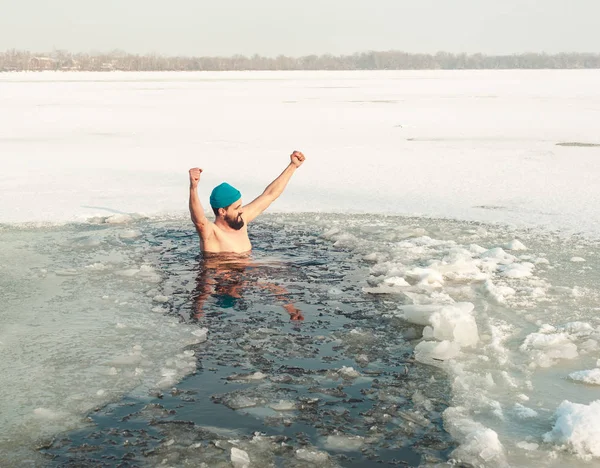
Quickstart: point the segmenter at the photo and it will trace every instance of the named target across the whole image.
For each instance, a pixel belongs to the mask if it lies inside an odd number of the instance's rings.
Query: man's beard
[[[225,217],[225,221],[226,221],[229,227],[235,230],[239,230],[245,225],[244,221],[241,216],[238,216],[238,217],[234,219],[230,219],[229,217]]]

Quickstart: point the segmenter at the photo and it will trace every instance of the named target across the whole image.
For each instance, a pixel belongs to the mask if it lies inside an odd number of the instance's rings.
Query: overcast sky
[[[270,55],[343,54],[371,50],[399,50],[430,53],[438,51],[497,54],[527,52],[600,52],[600,0],[244,0],[0,0],[0,51],[14,48],[40,52],[62,49],[78,52],[121,50],[134,53],[153,52],[170,55],[211,55],[254,54]]]

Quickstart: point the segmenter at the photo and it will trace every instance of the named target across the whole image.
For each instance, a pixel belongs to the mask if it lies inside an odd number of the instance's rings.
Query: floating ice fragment
[[[326,239],[330,239],[341,232],[338,228],[332,228],[321,235],[321,237],[325,238]]]
[[[469,251],[477,255],[479,255],[487,251],[486,250],[486,249],[476,244],[471,244],[469,247]]]
[[[191,332],[192,335],[196,337],[197,338],[193,339],[193,344],[197,344],[205,342],[207,339],[208,328],[201,328]]]
[[[415,280],[421,285],[436,287],[440,287],[443,285],[444,281],[443,275],[437,270],[432,268],[422,268],[418,267],[406,272],[406,276]]]
[[[238,409],[249,408],[254,407],[263,403],[259,399],[247,397],[243,395],[232,395],[234,396],[229,396],[224,400],[224,404],[228,407],[235,410]]]
[[[66,269],[60,269],[55,271],[55,274],[58,276],[76,276],[79,274],[77,270],[72,268],[68,268]]]
[[[363,437],[359,436],[335,435],[330,435],[326,438],[324,446],[328,449],[338,451],[358,451],[364,445],[365,441]]]
[[[124,239],[132,239],[137,238],[142,236],[141,232],[137,230],[125,230],[118,234],[120,235],[118,236]]]
[[[560,404],[555,413],[556,421],[552,431],[545,434],[543,438],[545,442],[560,444],[580,457],[588,460],[594,457],[600,457],[600,400],[594,401],[588,405],[573,403],[567,400]]]
[[[447,340],[455,342],[459,348],[462,346],[475,346],[479,340],[478,329],[473,314],[474,304],[465,302],[450,305],[440,306],[441,305],[406,306],[402,307],[405,319],[410,322],[421,325],[427,325],[423,331],[423,337],[426,339]]]
[[[514,263],[503,267],[499,270],[501,271],[500,275],[505,277],[512,278],[522,278],[532,276],[534,267],[534,264],[529,262],[525,262],[521,263]]]
[[[235,468],[248,468],[250,464],[250,459],[248,453],[235,447],[231,447],[231,453],[230,457],[231,461]]]
[[[551,333],[553,327],[549,327],[546,331],[543,326],[538,333],[532,333],[527,336],[520,348],[521,351],[529,354],[533,363],[541,367],[549,367],[553,365],[560,359],[573,359],[579,355],[577,347],[571,340],[571,336],[567,333]]]
[[[162,295],[158,295],[152,298],[153,301],[159,303],[166,303],[170,301],[172,297],[168,296]]]
[[[64,413],[52,410],[47,408],[39,407],[40,408],[36,408],[33,412],[35,416],[42,419],[55,420],[63,418],[65,416]]]
[[[407,287],[411,285],[404,279],[404,278],[396,276],[391,277],[387,278],[384,280],[384,284],[392,286],[403,287]]]
[[[444,427],[461,445],[451,453],[452,457],[460,461],[470,463],[476,466],[506,466],[504,450],[496,432],[469,418],[465,413],[465,408],[461,407],[449,407],[443,412]]]
[[[533,451],[538,449],[539,445],[539,444],[523,441],[520,442],[516,444],[516,446],[522,449],[529,451]]]
[[[124,355],[116,357],[109,362],[110,365],[115,366],[135,366],[139,364],[142,360],[142,356],[138,353],[133,353],[128,355]]]
[[[574,381],[582,382],[587,384],[596,385],[600,385],[600,368],[595,368],[597,369],[579,371],[569,374],[568,378]]]
[[[498,247],[487,250],[480,255],[480,258],[492,260],[497,263],[505,265],[512,263],[516,260],[516,257],[506,252],[501,247]]]
[[[513,296],[517,293],[513,288],[506,286],[497,286],[489,279],[484,282],[484,289],[493,299],[502,304],[505,303],[507,298]]]
[[[524,406],[518,403],[515,403],[514,408],[515,413],[518,417],[522,419],[526,419],[538,417],[538,413],[534,410],[530,408]]]
[[[366,367],[369,363],[369,359],[367,355],[363,354],[356,356],[355,360],[359,366],[364,367]]]
[[[518,240],[514,240],[504,245],[504,249],[509,250],[518,251],[527,250],[527,247],[522,243]]]
[[[105,218],[104,223],[109,224],[122,224],[130,222],[132,218],[128,215],[120,214],[116,214]]]
[[[136,275],[140,270],[136,268],[129,268],[131,269],[119,270],[121,271],[116,271],[115,274],[120,276],[131,277]]]
[[[429,341],[421,341],[415,348],[415,358],[417,361],[429,364],[438,365],[442,362],[453,358],[460,354],[460,347],[457,343],[445,340],[441,342]]]
[[[574,263],[581,262],[585,262],[586,260],[584,258],[580,257],[573,257],[569,260],[572,262],[576,262]]]
[[[329,458],[329,456],[326,452],[314,450],[302,449],[298,449],[295,453],[296,457],[300,460],[306,461],[312,463],[319,464],[327,462]]]
[[[279,402],[270,404],[268,406],[272,409],[276,411],[292,411],[296,409],[296,404],[294,401],[288,400],[279,400]]]
[[[354,367],[349,367],[343,366],[342,368],[338,370],[338,373],[342,378],[347,379],[352,379],[356,378],[360,376],[360,373],[353,368]]]
[[[245,374],[231,374],[233,375],[227,377],[227,380],[232,380],[253,381],[264,380],[267,376],[267,375],[259,371],[257,371],[257,372]]]

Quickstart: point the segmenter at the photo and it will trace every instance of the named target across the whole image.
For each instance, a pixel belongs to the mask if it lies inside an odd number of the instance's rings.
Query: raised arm
[[[268,208],[273,201],[279,197],[287,185],[295,170],[303,164],[305,157],[300,151],[294,151],[290,157],[290,163],[282,173],[270,184],[267,187],[262,194],[250,203],[243,207],[243,218],[246,223],[250,222]]]
[[[199,234],[203,237],[210,235],[213,231],[213,224],[206,217],[197,193],[197,189],[202,169],[198,168],[193,168],[189,170],[190,188],[189,207],[191,218]]]

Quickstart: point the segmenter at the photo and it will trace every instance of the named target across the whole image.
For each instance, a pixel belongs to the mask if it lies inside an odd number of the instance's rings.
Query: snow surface
[[[600,234],[597,212],[600,201],[596,175],[600,172],[600,147],[556,146],[562,142],[599,143],[597,124],[600,107],[600,70],[569,71],[423,71],[353,72],[103,73],[0,73],[0,157],[3,167],[0,184],[7,195],[0,200],[0,222],[58,221],[81,220],[94,216],[185,212],[188,167],[199,166],[204,169],[199,191],[205,204],[211,189],[224,179],[239,187],[247,202],[254,197],[285,167],[289,153],[296,148],[304,151],[308,159],[274,209],[284,211],[387,212],[539,225]]]

